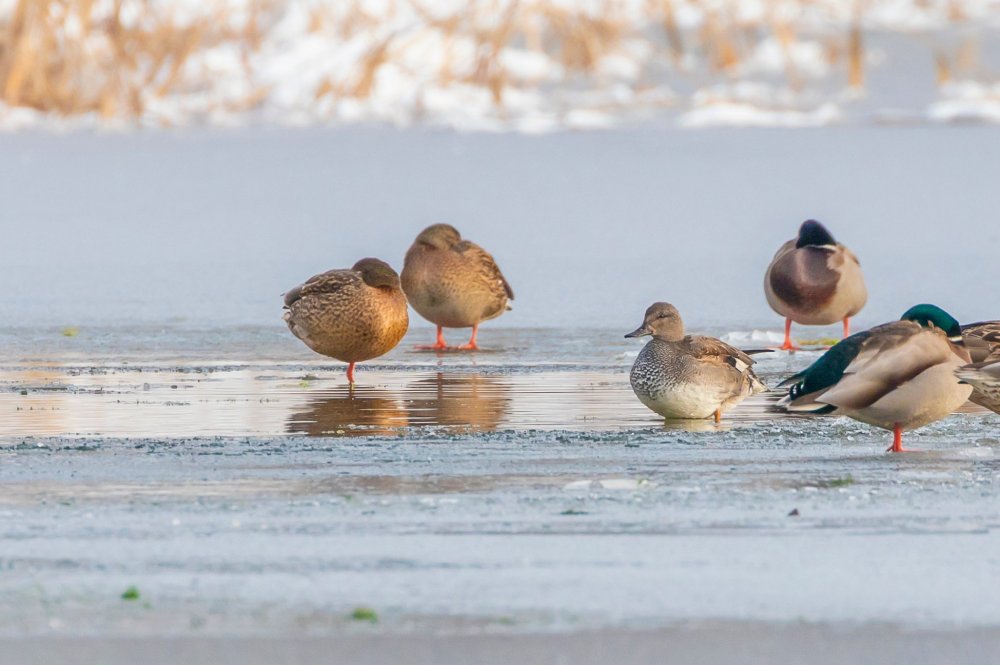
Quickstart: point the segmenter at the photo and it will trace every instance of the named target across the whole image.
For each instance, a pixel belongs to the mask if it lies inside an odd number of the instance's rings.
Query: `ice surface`
[[[513,309],[482,329],[548,326],[557,349],[560,329],[596,328],[622,335],[636,328],[648,304],[662,299],[675,303],[691,331],[769,331],[759,341],[770,341],[783,323],[766,305],[761,281],[774,251],[809,217],[821,220],[860,257],[871,296],[854,329],[894,319],[916,302],[935,302],[964,322],[997,319],[993,286],[1000,281],[1000,234],[990,182],[1000,171],[994,128],[927,127],[802,130],[613,131],[535,136],[462,135],[449,132],[374,130],[294,130],[51,136],[32,134],[6,137],[0,168],[6,191],[0,259],[0,326],[14,345],[44,332],[70,349],[87,339],[88,327],[114,325],[160,326],[165,331],[271,325],[275,335],[283,334],[280,294],[317,272],[351,265],[362,256],[379,256],[400,270],[405,251],[421,228],[446,221],[493,253],[517,294]],[[837,336],[837,328],[797,328],[794,334],[807,339]],[[64,340],[58,333],[63,326],[81,326],[81,337]],[[413,327],[427,325],[414,314]]]

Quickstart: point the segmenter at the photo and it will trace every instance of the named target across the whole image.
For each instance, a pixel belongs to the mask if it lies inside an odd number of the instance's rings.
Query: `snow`
[[[988,85],[970,81],[946,85],[943,90],[943,99],[931,105],[928,114],[931,120],[941,122],[985,122],[1000,123],[1000,84]]]
[[[664,4],[630,0],[612,3],[589,0],[498,0],[490,4],[443,0],[313,0],[308,3],[260,3],[247,0],[186,0],[149,4],[126,0],[119,15],[124,26],[211,26],[205,43],[187,57],[178,80],[163,95],[159,90],[168,68],[140,93],[142,110],[137,126],[339,125],[357,123],[442,126],[460,130],[537,132],[608,128],[647,120],[658,114],[677,127],[744,126],[810,127],[887,117],[887,109],[928,122],[1000,122],[997,89],[962,71],[965,82],[941,87],[935,96],[905,104],[846,96],[847,34],[861,20],[866,71],[913,70],[919,66],[882,43],[902,35],[931,57],[955,41],[954,33],[979,35],[984,44],[1000,29],[1000,0],[872,0],[859,17],[854,0],[679,0]],[[128,118],[68,117],[7,106],[0,107],[0,129],[7,131],[129,125]],[[66,40],[84,40],[83,50],[90,55],[114,53],[110,40],[99,28],[86,31],[77,13],[57,8],[52,15]],[[97,2],[91,26],[110,16],[113,2]],[[673,25],[683,50],[676,52],[663,26]],[[0,2],[0,20],[10,20],[15,4]],[[259,33],[259,43],[245,37],[252,28]],[[80,76],[99,76],[93,66]]]

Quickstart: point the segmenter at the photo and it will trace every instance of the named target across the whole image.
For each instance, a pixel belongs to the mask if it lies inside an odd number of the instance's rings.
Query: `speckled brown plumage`
[[[971,357],[972,363],[963,369],[965,373],[958,373],[959,377],[974,387],[969,400],[1000,414],[1000,321],[985,321],[962,326],[962,334]]]
[[[419,315],[441,327],[457,328],[476,327],[480,322],[498,317],[508,308],[508,301],[514,298],[513,291],[491,255],[475,243],[462,239],[458,231],[450,225],[436,224],[422,231],[407,252],[401,276],[402,287],[410,303]]]
[[[316,352],[351,364],[383,355],[396,346],[408,328],[407,301],[400,287],[399,277],[392,268],[379,259],[363,259],[348,270],[333,270],[314,276],[303,284],[292,289],[285,295],[285,320],[293,334]]]
[[[969,350],[973,363],[981,362],[991,355],[1000,351],[1000,321],[985,321],[962,326],[962,335]]]

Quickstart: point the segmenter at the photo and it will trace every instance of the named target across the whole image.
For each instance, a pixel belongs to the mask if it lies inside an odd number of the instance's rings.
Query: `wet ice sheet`
[[[525,430],[530,429],[602,430],[659,426],[659,419],[636,400],[628,384],[628,370],[643,342],[625,339],[615,330],[494,329],[483,333],[483,353],[438,353],[416,352],[413,347],[433,332],[415,328],[392,353],[358,367],[358,385],[352,390],[347,386],[342,365],[311,353],[284,330],[275,326],[179,332],[149,328],[92,328],[68,338],[51,329],[24,335],[17,330],[0,331],[9,341],[0,360],[0,436],[134,436],[263,435],[396,436],[415,426],[461,431]],[[819,354],[813,351],[792,356],[775,353],[758,355],[761,377],[775,383]],[[774,396],[758,396],[730,415],[729,422],[773,418],[769,405]],[[685,428],[714,428],[710,423],[680,423]],[[758,339],[751,335],[742,341],[752,346]]]
[[[907,456],[883,455],[884,437],[846,420],[751,425],[723,433],[646,430],[636,433],[547,432],[416,435],[404,439],[254,438],[35,440],[1,450],[0,522],[4,544],[0,597],[3,632],[46,634],[301,634],[354,629],[345,617],[357,605],[377,609],[383,630],[545,630],[603,626],[645,626],[701,618],[967,625],[1000,623],[1000,608],[992,582],[1000,572],[997,501],[1000,488],[999,439],[986,433],[989,416],[955,416],[923,431],[912,444],[927,451]],[[124,604],[118,596],[129,584],[138,586],[146,603]]]
[[[272,332],[192,334],[188,343],[141,356],[149,338],[131,336],[135,348],[118,348],[114,332],[74,338],[47,359],[9,350],[0,367],[0,622],[2,634],[80,634],[301,635],[358,631],[347,616],[355,606],[370,606],[380,614],[377,631],[480,632],[655,626],[694,619],[897,623],[905,625],[1000,625],[1000,608],[992,582],[1000,573],[1000,467],[997,416],[977,411],[953,416],[908,437],[915,454],[886,455],[887,434],[845,419],[776,417],[761,398],[731,413],[727,423],[665,426],[631,396],[626,372],[639,345],[605,331],[490,331],[491,354],[416,354],[406,347],[428,331],[416,330],[399,350],[360,371],[354,394],[346,389],[341,366],[316,359]],[[761,375],[771,383],[815,359],[814,353],[759,355]],[[129,604],[119,597],[130,584],[140,588],[141,601]],[[245,339],[253,339],[260,356],[239,358]]]
[[[690,328],[733,322],[779,328],[782,322],[768,309],[761,284],[768,261],[805,218],[819,218],[856,253],[864,267],[871,297],[857,324],[867,326],[891,320],[919,301],[940,304],[963,322],[997,318],[991,286],[1000,280],[1000,232],[991,224],[997,203],[989,186],[1000,170],[996,128],[925,128],[675,132],[651,130],[576,133],[539,137],[363,129],[347,131],[308,130],[7,136],[0,157],[0,176],[8,191],[0,256],[0,324],[36,331],[41,327],[155,324],[188,330],[225,325],[280,325],[281,293],[320,271],[353,265],[362,256],[378,256],[399,269],[406,250],[423,226],[446,221],[493,253],[517,294],[514,310],[484,327],[484,333],[499,326],[547,326],[564,333],[586,326],[633,331],[649,303],[664,299],[676,304]]]

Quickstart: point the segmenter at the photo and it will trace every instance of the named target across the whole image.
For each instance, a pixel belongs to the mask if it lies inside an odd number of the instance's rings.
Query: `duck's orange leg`
[[[894,425],[893,431],[894,437],[892,446],[886,450],[888,452],[898,453],[903,452],[910,452],[910,451],[902,447],[902,431],[898,423]]]
[[[790,336],[792,321],[790,318],[786,318],[785,323],[785,336],[784,343],[777,349],[779,350],[794,351],[799,349],[799,347],[795,346],[792,341]]]
[[[459,349],[466,350],[479,350],[476,339],[478,331],[478,323],[473,325],[472,334],[470,339],[468,343],[460,346]]]
[[[355,382],[354,373],[355,366],[355,362],[350,362],[347,368],[347,378],[352,387]]]
[[[850,320],[848,316],[843,319],[843,338],[847,338],[850,334]]]
[[[722,413],[720,408],[715,411],[714,416],[714,422],[717,423],[717,424],[721,422]]]
[[[420,350],[443,350],[447,348],[443,335],[443,328],[439,325],[437,328],[437,334],[436,343],[433,345],[419,345],[414,348]]]

